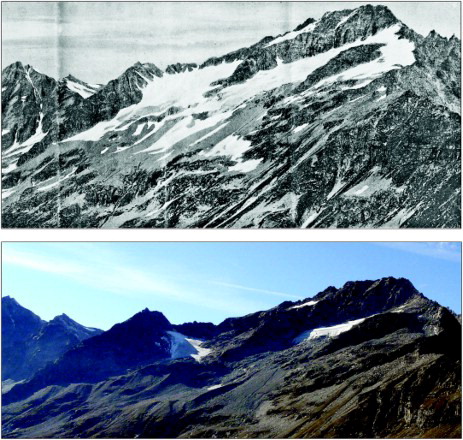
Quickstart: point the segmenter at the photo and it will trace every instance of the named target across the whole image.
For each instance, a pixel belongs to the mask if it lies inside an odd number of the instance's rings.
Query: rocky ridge
[[[161,313],[146,310],[64,354],[54,365],[39,372],[31,380],[16,385],[3,395],[2,433],[5,438],[49,437],[190,438],[290,438],[379,438],[389,437],[458,438],[461,434],[461,324],[453,313],[420,294],[408,280],[389,277],[374,281],[349,282],[340,288],[330,287],[312,297],[296,302],[285,302],[272,309],[237,318],[230,318],[218,325],[195,323],[172,326]],[[194,345],[197,354],[188,350],[178,354],[178,347],[185,341]],[[90,373],[86,363],[95,366]],[[204,337],[201,343],[196,339],[200,334]]]
[[[67,351],[84,340],[99,334],[101,330],[82,326],[64,314],[58,316],[47,322],[41,319],[36,315],[22,306],[13,298],[7,296],[2,298],[2,381],[9,379],[15,381],[19,381],[31,378],[39,370],[57,359]]]

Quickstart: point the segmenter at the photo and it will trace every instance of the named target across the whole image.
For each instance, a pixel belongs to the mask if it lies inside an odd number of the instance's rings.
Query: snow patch
[[[355,326],[363,322],[368,318],[362,318],[360,319],[354,320],[328,327],[323,327],[304,332],[294,339],[294,343],[298,344],[304,341],[309,340],[316,339],[322,337],[327,337],[331,338],[337,336],[342,333],[348,331]]]
[[[306,228],[315,220],[319,217],[326,208],[321,208],[323,209],[311,209],[308,213],[304,214],[305,220],[301,223],[301,228]]]
[[[96,90],[73,81],[66,78],[66,85],[71,91],[76,93],[86,99],[96,93]]]
[[[313,300],[306,302],[302,304],[291,307],[287,310],[298,309],[303,307],[312,306],[318,303],[318,301],[314,301]]]
[[[43,191],[47,191],[57,186],[62,182],[70,178],[74,174],[77,169],[77,167],[75,167],[71,172],[62,177],[59,177],[56,181],[52,183],[38,188],[38,191],[43,192]]]
[[[16,190],[16,188],[9,188],[11,189],[2,190],[2,200],[7,198],[11,196]]]
[[[337,180],[335,183],[335,184],[330,192],[327,196],[327,200],[331,199],[334,195],[335,195],[345,186],[345,182],[344,182],[341,180]]]
[[[216,114],[203,120],[198,120],[191,116],[182,119],[169,129],[161,138],[148,148],[141,152],[166,151],[179,142],[196,133],[215,126],[231,116],[230,112]]]
[[[177,332],[173,331],[166,331],[170,336],[170,345],[171,359],[176,359],[181,358],[188,357],[196,353],[195,348],[187,341],[185,336]]]
[[[262,159],[253,159],[246,161],[242,162],[238,162],[236,165],[229,167],[229,171],[233,171],[245,173],[252,171],[261,163]]]
[[[117,127],[117,123],[116,123],[115,119],[108,121],[103,121],[97,124],[91,128],[87,130],[77,134],[62,141],[62,142],[81,141],[91,141],[95,142],[100,140],[106,133],[113,129]]]
[[[392,178],[386,178],[380,174],[381,170],[380,167],[375,167],[370,171],[370,175],[364,180],[348,190],[344,194],[344,196],[369,197],[373,194],[379,191],[383,191],[389,189],[392,183]]]
[[[371,81],[388,71],[398,69],[412,64],[416,61],[413,52],[415,48],[414,43],[404,38],[400,40],[397,34],[401,28],[400,23],[383,30],[374,35],[359,44],[384,44],[380,49],[381,53],[380,57],[370,62],[360,64],[341,73],[328,77],[317,83],[317,87],[319,87],[333,82],[350,80]],[[358,41],[347,45],[341,46],[342,51],[359,45]]]
[[[419,208],[421,205],[421,201],[416,207],[412,208],[404,208],[398,211],[392,219],[385,223],[380,227],[384,228],[398,228],[407,220],[412,217]]]
[[[17,164],[15,163],[10,163],[6,168],[2,168],[2,174],[6,174],[16,169],[17,168]]]
[[[8,157],[10,156],[23,154],[27,152],[37,143],[44,139],[48,132],[43,132],[42,123],[44,116],[45,115],[40,111],[38,125],[35,133],[25,141],[21,143],[18,143],[16,137],[13,145],[3,153],[3,157]]]
[[[293,133],[297,133],[301,131],[307,127],[310,124],[306,123],[301,125],[293,129]]]
[[[356,10],[354,11],[346,16],[347,17],[342,18],[338,23],[335,28],[335,30],[337,29],[346,22],[354,15],[358,12]]]
[[[141,123],[143,124],[139,124],[136,129],[134,133],[133,132],[133,136],[137,136],[140,135],[143,130],[144,126],[145,128],[145,123]]]
[[[213,350],[202,347],[203,342],[204,341],[187,338],[185,339],[196,349],[197,353],[191,355],[197,362],[201,362],[202,358],[203,358],[208,355],[212,352],[212,351]]]
[[[198,362],[200,362],[202,358],[210,354],[211,350],[201,347],[203,341],[189,338],[178,332],[174,331],[167,331],[170,337],[171,353],[171,359],[175,359],[188,357],[192,357]]]
[[[210,387],[207,388],[208,392],[209,391],[221,388],[222,387],[224,386],[221,384],[217,384],[219,385],[214,385]]]
[[[212,149],[207,152],[198,153],[207,157],[214,156],[229,156],[235,160],[239,159],[251,146],[251,142],[243,139],[234,134],[232,134],[221,141],[215,145]]]

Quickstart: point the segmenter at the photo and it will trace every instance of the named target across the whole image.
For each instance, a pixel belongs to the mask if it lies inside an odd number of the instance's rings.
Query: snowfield
[[[293,342],[297,344],[306,341],[322,337],[326,337],[331,338],[350,330],[355,326],[363,322],[367,319],[374,315],[368,317],[350,321],[332,326],[328,327],[322,327],[307,331],[302,333],[295,338]]]
[[[65,80],[66,82],[66,86],[72,91],[78,94],[84,98],[87,98],[91,96],[96,93],[95,89],[92,89],[83,85],[66,78]],[[97,86],[92,86],[97,89],[99,87]]]
[[[415,60],[413,53],[414,44],[408,40],[399,38],[396,34],[400,29],[401,24],[397,24],[363,40],[358,40],[313,56],[286,63],[277,59],[277,65],[274,69],[260,71],[243,83],[236,84],[223,88],[211,84],[219,80],[230,77],[241,62],[240,60],[180,73],[147,79],[148,85],[141,89],[143,96],[141,102],[120,111],[113,120],[101,122],[90,129],[67,139],[66,141],[82,140],[91,141],[98,141],[108,132],[118,129],[129,121],[135,121],[149,114],[159,116],[173,107],[180,108],[179,112],[165,118],[162,124],[156,126],[152,132],[148,132],[137,144],[145,141],[167,123],[175,122],[161,137],[139,153],[167,152],[172,146],[201,131],[205,132],[201,138],[193,142],[193,145],[203,140],[225,125],[234,112],[258,94],[269,91],[289,83],[296,84],[306,79],[308,75],[334,58],[345,50],[365,44],[385,44],[381,49],[381,57],[371,62],[362,64],[322,80],[312,87],[316,89],[335,82],[354,79],[360,82],[359,87],[364,87],[379,76],[390,70],[412,64]],[[270,45],[295,38],[298,34],[310,32],[314,27],[315,23],[297,32],[291,32],[272,41]],[[222,153],[234,156],[244,148],[243,141],[236,138],[236,154],[229,145]],[[255,168],[259,163],[253,162],[235,166],[234,170],[246,172]],[[208,114],[204,120],[195,119],[194,115],[201,113]],[[218,149],[210,152],[217,153],[225,146],[217,145]],[[141,128],[137,127],[134,135],[141,134]],[[296,133],[306,127],[302,126],[295,129]]]
[[[309,306],[312,306],[318,303],[318,301],[311,301],[313,300],[306,302],[302,304],[291,307],[288,310],[296,309]]]
[[[167,331],[170,337],[171,351],[171,359],[176,359],[181,358],[190,357],[194,358],[197,362],[201,362],[202,358],[203,358],[212,352],[210,351],[212,350],[201,347],[203,341],[189,338],[178,332],[172,331]]]

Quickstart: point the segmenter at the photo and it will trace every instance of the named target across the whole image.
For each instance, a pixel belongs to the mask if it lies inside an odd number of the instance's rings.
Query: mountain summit
[[[405,227],[451,228],[460,226],[460,95],[461,41],[455,37],[448,39],[432,32],[425,38],[405,25],[384,5],[365,5],[358,8],[329,12],[318,20],[308,19],[284,35],[263,37],[258,43],[195,64],[173,63],[163,71],[151,63],[137,63],[106,85],[92,86],[70,77],[59,82],[19,63],[6,67],[2,74],[2,149],[3,227],[127,227],[178,227],[217,228],[234,227],[392,228]]]

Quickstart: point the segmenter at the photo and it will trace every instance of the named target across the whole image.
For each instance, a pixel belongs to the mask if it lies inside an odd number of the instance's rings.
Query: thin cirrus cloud
[[[44,247],[45,252],[24,251],[12,248],[3,253],[3,264],[15,265],[54,276],[62,276],[73,282],[85,285],[92,288],[131,298],[163,297],[186,304],[199,305],[211,309],[234,313],[238,315],[262,308],[263,304],[250,298],[241,297],[239,301],[230,301],[237,296],[229,290],[244,290],[296,299],[300,297],[280,292],[228,283],[211,282],[223,288],[206,295],[207,287],[212,283],[205,277],[193,277],[182,268],[178,268],[175,272],[183,275],[181,280],[169,276],[170,268],[161,267],[157,270],[144,270],[133,266],[126,255],[86,243],[85,246],[68,246],[62,243],[59,258],[47,255],[47,246]]]
[[[211,281],[211,284],[234,289],[241,290],[250,291],[267,294],[275,296],[290,298],[300,300],[301,296],[278,291],[263,289],[252,287],[245,286],[238,284],[229,283],[216,281]]]
[[[442,259],[459,263],[461,262],[461,245],[457,242],[383,242],[375,244],[382,246],[391,248],[406,252],[434,258]]]

